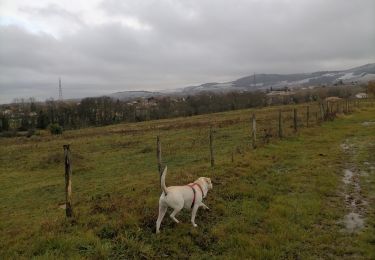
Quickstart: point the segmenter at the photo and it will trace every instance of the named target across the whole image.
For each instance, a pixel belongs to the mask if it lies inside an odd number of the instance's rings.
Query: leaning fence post
[[[309,127],[309,117],[310,115],[309,106],[307,106],[306,117],[306,127]]]
[[[214,162],[215,164],[214,160],[213,145],[213,135],[212,126],[210,127],[209,138],[210,154],[210,161],[211,167],[214,167]]]
[[[294,131],[297,132],[297,110],[295,107],[293,111],[294,113],[293,121],[294,123]]]
[[[65,185],[66,205],[66,216],[68,217],[72,217],[73,213],[72,208],[72,201],[71,197],[72,189],[71,187],[72,183],[72,178],[71,161],[70,146],[68,145],[63,145],[64,153],[65,176]]]
[[[278,129],[279,137],[281,140],[282,136],[282,113],[280,108],[278,118]]]
[[[157,160],[158,170],[160,178],[161,178],[162,170],[161,154],[161,147],[160,138],[161,137],[157,136]]]
[[[256,118],[255,113],[253,113],[252,118],[252,146],[254,150],[256,147]]]

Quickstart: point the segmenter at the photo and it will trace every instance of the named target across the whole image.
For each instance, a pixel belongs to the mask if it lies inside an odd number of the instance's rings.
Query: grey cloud
[[[82,20],[83,19],[80,19],[78,15],[68,11],[61,7],[56,4],[50,4],[45,7],[40,8],[30,7],[31,6],[20,7],[19,10],[20,11],[24,13],[28,16],[55,17],[59,17],[71,23],[75,23],[79,25],[83,25],[84,24]]]
[[[70,97],[103,94],[122,90],[175,88],[205,82],[231,80],[254,73],[289,73],[331,69],[342,69],[375,61],[375,5],[373,1],[267,1],[210,1],[206,0],[184,1],[127,1],[111,0],[102,2],[98,8],[109,16],[138,19],[140,23],[149,24],[152,30],[135,30],[120,23],[111,21],[101,25],[82,24],[79,17],[56,6],[47,6],[43,9],[33,10],[22,9],[31,16],[42,13],[49,15],[60,15],[73,23],[80,23],[77,33],[64,35],[57,39],[47,34],[33,34],[14,26],[0,26],[0,102],[8,101],[16,97],[35,96],[40,99],[57,95],[57,80],[60,75],[63,79],[64,95]]]

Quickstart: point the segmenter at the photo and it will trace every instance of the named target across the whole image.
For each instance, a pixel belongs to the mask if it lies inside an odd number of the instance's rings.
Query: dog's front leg
[[[194,205],[194,206],[192,210],[191,222],[194,227],[197,227],[197,224],[195,223],[195,219],[197,211],[199,207],[199,204],[198,204]]]
[[[202,205],[204,209],[209,210],[211,209],[202,202],[201,203],[201,207]]]

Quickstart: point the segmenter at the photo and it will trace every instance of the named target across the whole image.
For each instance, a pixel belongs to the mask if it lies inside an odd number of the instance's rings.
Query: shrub
[[[54,124],[50,124],[49,127],[49,131],[50,129],[51,134],[55,135],[59,135],[63,133],[63,129],[59,124],[55,123]]]
[[[17,130],[11,130],[7,131],[3,131],[1,135],[0,135],[1,137],[5,137],[9,138],[18,136],[18,134]]]
[[[32,129],[28,129],[27,132],[26,136],[29,138],[34,135],[35,135],[36,131],[34,128],[30,128]]]

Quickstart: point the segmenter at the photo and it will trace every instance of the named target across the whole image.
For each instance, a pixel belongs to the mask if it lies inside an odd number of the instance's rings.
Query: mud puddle
[[[365,222],[365,206],[367,203],[362,196],[361,193],[360,177],[361,173],[354,163],[350,163],[350,159],[345,165],[345,169],[343,169],[343,176],[342,181],[344,185],[344,192],[345,204],[348,209],[349,213],[344,216],[343,222],[345,226],[346,231],[351,233],[355,233],[363,229]],[[355,153],[355,147],[347,140],[342,144],[340,146],[344,153],[352,157]]]
[[[375,121],[366,121],[361,124],[364,126],[370,126],[375,125]]]

